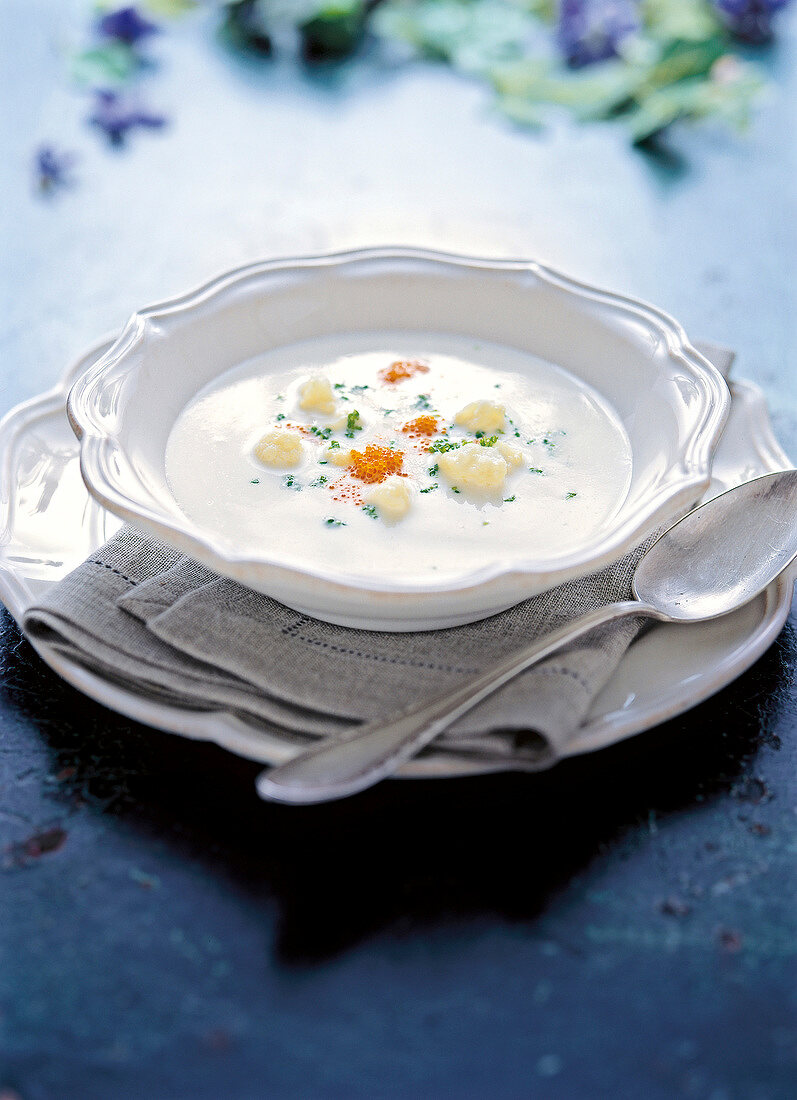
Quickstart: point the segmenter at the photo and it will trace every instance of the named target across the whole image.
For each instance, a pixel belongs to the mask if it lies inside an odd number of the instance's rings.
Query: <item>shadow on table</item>
[[[333,955],[385,928],[409,935],[419,927],[488,916],[527,922],[543,914],[551,899],[594,859],[621,860],[643,839],[652,814],[661,825],[668,815],[744,790],[753,781],[750,765],[760,744],[777,740],[796,641],[790,627],[756,666],[718,696],[680,718],[600,753],[568,761],[547,773],[448,780],[394,781],[344,802],[315,807],[293,808],[260,803],[253,792],[258,767],[209,745],[194,743],[130,723],[80,695],[48,671],[24,641],[6,647],[3,695],[45,741],[67,828],[69,815],[103,815],[158,840],[151,854],[155,872],[163,843],[267,912],[277,906],[277,954],[284,964],[303,965]]]

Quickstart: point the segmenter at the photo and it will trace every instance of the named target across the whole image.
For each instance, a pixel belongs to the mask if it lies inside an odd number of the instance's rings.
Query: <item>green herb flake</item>
[[[291,473],[284,476],[282,480],[285,487],[298,491],[302,490],[302,486]]]
[[[426,494],[431,492],[439,488],[438,482],[424,489],[420,490],[420,494]]]
[[[451,491],[456,494],[460,494],[461,490],[457,487],[452,485],[451,490]]]
[[[366,383],[362,385],[356,385],[351,387],[352,392],[357,393],[362,393],[370,388]]]
[[[480,438],[479,441],[480,445],[484,447],[494,447],[498,440],[498,435],[494,435],[488,438]]]
[[[345,388],[345,384],[341,382],[337,382],[339,383],[334,383],[334,389],[339,390],[341,390]]]
[[[419,394],[413,407],[416,409],[425,410],[431,409],[431,402],[429,394]]]
[[[378,513],[376,507],[372,504],[367,504],[363,506],[362,511],[369,517],[374,519],[378,518]]]
[[[574,492],[569,492],[565,495],[565,499],[572,499],[574,498],[578,495],[577,492],[572,491]]]
[[[432,444],[428,449],[428,453],[445,453],[451,450],[461,448],[461,443],[457,442],[453,442],[446,440],[440,440]]]
[[[543,474],[543,469],[538,467],[529,467],[529,472],[540,475]]]
[[[280,413],[276,415],[276,419],[278,422],[286,419],[286,415],[282,413]]]
[[[331,527],[338,527],[347,525],[345,522],[340,520],[333,517],[327,517],[324,521],[324,525]]]
[[[330,442],[330,449],[339,449],[340,445],[338,441],[334,440]]]
[[[507,503],[514,502],[516,499],[516,495],[512,495],[512,496],[507,498],[503,498],[503,502]]]
[[[310,428],[311,433],[322,440],[327,441],[332,433],[332,428],[328,426],[322,429],[316,425],[312,425]]]
[[[438,464],[436,462],[434,465],[428,468],[428,472],[429,476],[434,477],[438,474],[439,468]]]
[[[251,484],[256,485],[260,483],[259,478],[253,478],[255,479],[251,479]]]
[[[363,425],[359,423],[360,417],[359,411],[355,410],[347,416],[347,424],[345,434],[346,438],[354,438],[354,432],[363,430]]]
[[[328,484],[328,478],[324,475],[320,475],[317,479],[310,483],[310,487],[321,487]]]

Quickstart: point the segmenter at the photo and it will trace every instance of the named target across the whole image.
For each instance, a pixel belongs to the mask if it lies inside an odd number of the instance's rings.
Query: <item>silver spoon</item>
[[[261,774],[257,788],[263,798],[289,803],[315,803],[352,795],[387,777],[457,719],[517,675],[597,627],[627,617],[642,617],[669,623],[699,622],[722,616],[740,608],[767,587],[797,556],[797,469],[769,474],[727,491],[693,511],[664,533],[639,561],[633,579],[634,600],[606,605],[505,659],[463,687],[423,705],[406,710],[387,722],[371,722],[334,741],[323,742],[283,765]]]

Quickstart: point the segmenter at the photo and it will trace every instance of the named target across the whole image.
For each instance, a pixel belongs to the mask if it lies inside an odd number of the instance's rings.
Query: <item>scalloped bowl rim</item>
[[[666,312],[646,302],[581,282],[536,261],[482,258],[418,248],[386,246],[291,258],[272,259],[246,264],[221,274],[190,291],[135,311],[111,348],[71,386],[67,400],[67,416],[80,442],[80,472],[91,495],[104,507],[134,527],[139,527],[220,573],[264,592],[263,582],[252,584],[246,575],[266,568],[276,576],[321,581],[343,591],[369,591],[390,596],[458,593],[480,588],[492,581],[513,576],[545,578],[545,589],[591,572],[619,558],[646,535],[698,499],[709,485],[712,455],[730,410],[730,392],[720,372],[691,344],[682,326]],[[664,487],[591,549],[589,543],[553,562],[532,558],[508,561],[497,559],[444,581],[434,580],[428,585],[385,578],[366,578],[322,566],[290,566],[264,555],[237,555],[218,543],[212,534],[181,515],[155,511],[121,487],[113,469],[113,454],[124,449],[99,418],[95,407],[105,378],[145,336],[154,322],[177,313],[184,313],[223,295],[235,286],[252,277],[296,269],[311,271],[362,261],[413,261],[507,273],[531,272],[543,282],[589,301],[611,306],[649,325],[663,338],[668,354],[690,372],[703,397],[701,421],[670,468],[681,472],[679,480]]]

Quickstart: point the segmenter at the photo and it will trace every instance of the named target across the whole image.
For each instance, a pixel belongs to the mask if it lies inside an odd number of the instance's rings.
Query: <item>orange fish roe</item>
[[[402,427],[401,431],[413,438],[422,437],[430,437],[438,432],[438,420],[435,416],[429,415],[423,415],[407,423]]]
[[[394,384],[400,381],[411,378],[418,373],[428,373],[430,367],[416,360],[400,360],[394,362],[388,367],[383,369],[378,372],[380,380],[389,384]]]
[[[348,467],[349,472],[355,477],[364,482],[371,484],[383,482],[389,475],[400,473],[403,463],[403,452],[371,444],[367,444],[363,452],[351,451],[352,462]]]

